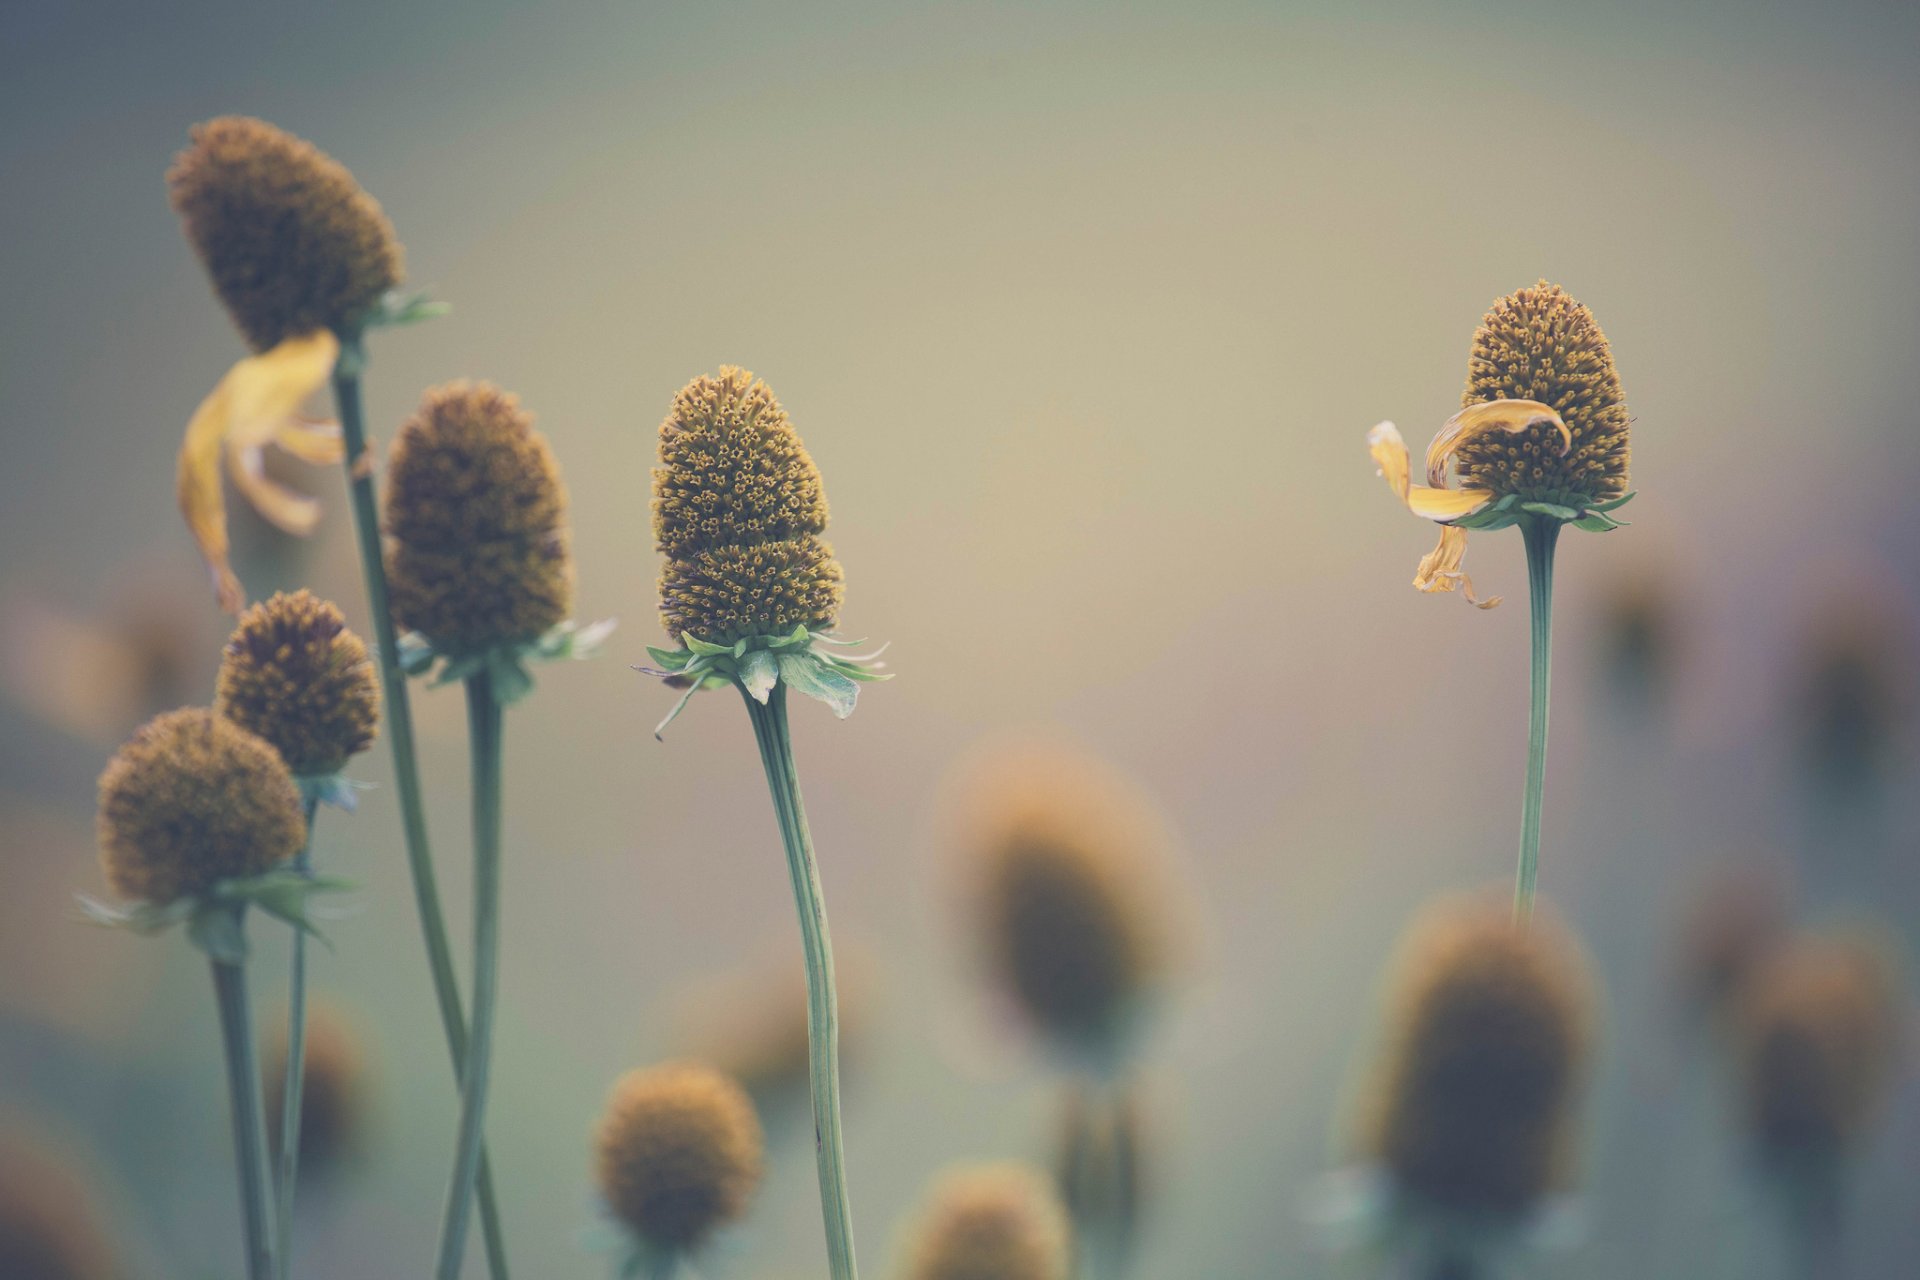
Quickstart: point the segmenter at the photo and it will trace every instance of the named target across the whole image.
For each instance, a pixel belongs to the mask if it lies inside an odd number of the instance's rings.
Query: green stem
[[[277,1192],[277,1241],[280,1280],[285,1280],[291,1269],[293,1211],[299,1159],[306,1046],[307,1000],[306,963],[307,930],[296,928],[292,932],[285,1070],[282,1084]],[[313,828],[318,807],[316,799],[310,796],[305,801],[307,840],[291,865],[297,873],[311,879]]]
[[[1523,922],[1531,916],[1537,878],[1547,741],[1551,648],[1551,613],[1554,552],[1561,525],[1557,519],[1535,517],[1521,521],[1528,568],[1531,624],[1530,702],[1528,759],[1515,892],[1515,917]]]
[[[248,1280],[275,1280],[276,1262],[270,1207],[269,1168],[261,1079],[243,962],[211,961],[224,1046],[241,1205],[244,1219]],[[230,907],[236,936],[244,936],[244,907]]]
[[[331,382],[341,425],[352,510],[380,665],[387,736],[392,745],[394,770],[414,895],[442,1026],[456,1081],[465,1078],[468,1035],[430,852],[405,672],[399,665],[398,642],[391,613],[374,489],[372,460],[365,434],[359,375],[366,359],[360,336],[342,334],[342,353]],[[489,1158],[483,1148],[477,1184],[484,1242],[492,1280],[508,1280],[508,1267]]]
[[[485,671],[466,680],[472,779],[472,818],[474,851],[473,994],[472,1020],[454,1164],[446,1201],[436,1273],[439,1280],[458,1280],[465,1251],[467,1229],[483,1148],[484,1118],[489,1085],[498,978],[502,767],[501,750],[502,711],[489,676]]]
[[[784,684],[778,684],[764,706],[742,690],[758,744],[784,842],[804,946],[809,1000],[810,1076],[815,1127],[817,1165],[832,1280],[856,1280],[857,1270],[845,1170],[840,1112],[837,1002],[831,945],[818,868],[804,812],[790,738]]]

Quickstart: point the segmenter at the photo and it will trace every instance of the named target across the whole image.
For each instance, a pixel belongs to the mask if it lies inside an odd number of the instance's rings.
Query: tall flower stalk
[[[868,657],[846,657],[834,651],[854,643],[833,637],[843,593],[843,571],[823,538],[828,511],[820,473],[772,392],[745,370],[723,366],[718,376],[699,376],[680,391],[659,433],[660,465],[653,471],[655,543],[666,559],[660,581],[661,619],[678,648],[649,650],[660,666],[651,672],[686,690],[661,729],[702,689],[733,687],[743,696],[756,737],[782,837],[805,950],[809,1003],[809,1064],[823,1220],[833,1280],[853,1280],[857,1272],[840,1118],[837,1003],[830,938],[819,869],[803,808],[789,730],[785,695],[788,688],[827,703],[842,719],[854,710],[859,683],[881,678]]]
[[[261,1077],[247,985],[244,953],[237,957],[210,956],[209,960],[216,994],[228,1082],[236,1164],[243,1217],[249,1280],[271,1280],[283,1274],[284,1239],[271,1208],[270,1176]],[[228,906],[230,932],[244,945],[244,903]]]
[[[1393,422],[1380,422],[1367,435],[1369,451],[1385,480],[1411,511],[1441,525],[1439,545],[1420,561],[1412,585],[1424,592],[1462,591],[1469,602],[1484,610],[1499,604],[1499,598],[1478,599],[1463,566],[1468,531],[1521,526],[1527,556],[1531,605],[1529,749],[1515,887],[1515,918],[1526,919],[1532,909],[1538,872],[1550,677],[1551,603],[1555,547],[1562,525],[1603,533],[1623,524],[1611,515],[1634,495],[1627,489],[1630,421],[1608,342],[1588,309],[1545,280],[1495,302],[1474,335],[1462,408],[1445,423],[1426,450],[1426,485],[1413,483],[1408,448]]]

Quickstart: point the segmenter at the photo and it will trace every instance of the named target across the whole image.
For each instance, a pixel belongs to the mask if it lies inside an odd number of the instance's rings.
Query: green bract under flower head
[[[380,710],[379,685],[365,643],[348,628],[338,608],[305,590],[279,594],[247,610],[226,646],[217,681],[216,711],[274,745],[297,778],[319,778],[339,773],[350,757],[367,749],[374,739]]]
[[[310,144],[258,119],[229,115],[194,127],[189,148],[180,153],[167,176],[172,202],[221,299],[252,349],[263,352],[289,337],[324,329],[349,334],[403,278],[402,251],[387,217],[346,168]]]
[[[306,837],[300,794],[282,758],[266,741],[207,709],[185,709],[162,714],[138,730],[110,762],[99,783],[98,833],[104,870],[112,890],[123,898],[158,905],[209,894],[220,881],[259,875],[295,856]]]

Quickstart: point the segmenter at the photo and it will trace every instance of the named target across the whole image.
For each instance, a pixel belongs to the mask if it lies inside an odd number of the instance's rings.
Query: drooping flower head
[[[208,709],[185,709],[162,714],[138,730],[113,758],[99,781],[98,833],[103,868],[111,888],[122,898],[157,905],[205,895],[223,880],[258,875],[292,858],[304,844],[306,829],[300,796],[287,766],[273,746]]]
[[[1462,567],[1467,530],[1501,528],[1529,517],[1564,522],[1600,532],[1619,525],[1608,514],[1628,499],[1629,420],[1609,344],[1588,309],[1545,280],[1495,302],[1474,335],[1462,408],[1441,427],[1426,451],[1426,485],[1413,484],[1408,448],[1393,422],[1378,423],[1367,435],[1370,454],[1395,493],[1416,514],[1442,524],[1440,543],[1419,565],[1413,584],[1426,593],[1464,588],[1468,601],[1487,609],[1499,599],[1477,600]],[[1457,471],[1458,487],[1449,484],[1449,471]]]
[[[947,1173],[934,1184],[906,1241],[901,1273],[906,1280],[1067,1280],[1071,1272],[1071,1229],[1052,1184],[1035,1170],[1017,1163],[960,1167]]]
[[[654,469],[653,515],[656,546],[666,559],[660,582],[662,621],[673,640],[687,634],[715,645],[746,637],[785,636],[801,625],[810,630],[830,630],[837,621],[843,590],[842,569],[822,537],[829,517],[820,474],[785,412],[766,385],[746,370],[726,365],[717,376],[701,375],[681,390],[659,432],[659,466]]]
[[[752,1103],[737,1083],[710,1068],[694,1063],[674,1063],[628,1073],[617,1083],[599,1128],[596,1145],[596,1183],[609,1211],[652,1250],[677,1255],[700,1247],[719,1229],[741,1218],[762,1175],[763,1137]]]
[[[551,450],[515,397],[488,383],[457,382],[429,390],[413,416],[403,426],[391,453],[385,507],[385,528],[392,541],[388,561],[392,608],[396,622],[425,636],[444,655],[465,655],[529,644],[566,619],[572,608],[573,566],[565,525],[566,495]]]
[[[309,1005],[305,1036],[305,1059],[300,1102],[299,1158],[301,1178],[337,1173],[353,1158],[365,1137],[368,1068],[360,1036],[339,1008],[326,1000],[316,1000]],[[283,1024],[264,1056],[263,1085],[268,1137],[277,1158],[289,1058],[286,1029]]]
[[[1399,1196],[1427,1211],[1487,1224],[1518,1220],[1566,1181],[1575,1104],[1583,1086],[1590,1049],[1593,996],[1584,960],[1570,937],[1545,913],[1535,913],[1530,924],[1515,922],[1506,903],[1487,899],[1446,899],[1423,910],[1400,948],[1390,982],[1384,1055],[1372,1087],[1362,1137],[1366,1152],[1380,1163]]]
[[[216,711],[274,745],[297,778],[318,778],[339,773],[350,758],[371,746],[378,725],[380,697],[376,674],[364,642],[347,627],[339,608],[303,589],[290,594],[281,593],[247,611],[226,646],[217,680]]]

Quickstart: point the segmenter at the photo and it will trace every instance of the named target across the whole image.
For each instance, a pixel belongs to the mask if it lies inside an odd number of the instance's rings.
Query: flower
[[[1365,1115],[1363,1145],[1381,1163],[1398,1195],[1422,1208],[1477,1221],[1517,1221],[1566,1179],[1574,1104],[1581,1091],[1590,1050],[1593,994],[1583,958],[1569,935],[1542,912],[1528,924],[1514,921],[1507,904],[1488,898],[1447,898],[1421,911],[1394,961],[1385,1050]]]
[[[1628,500],[1629,420],[1609,346],[1590,310],[1544,279],[1494,303],[1474,335],[1461,411],[1447,420],[1428,447],[1425,486],[1411,483],[1409,451],[1393,422],[1381,422],[1367,433],[1369,452],[1392,490],[1415,514],[1442,524],[1439,545],[1419,563],[1413,584],[1423,592],[1450,592],[1458,586],[1476,607],[1492,608],[1500,599],[1478,600],[1462,567],[1468,529],[1505,527],[1527,516],[1561,521],[1599,532],[1619,525],[1607,514]],[[1459,487],[1448,486],[1449,468],[1457,470]]]
[[[385,527],[392,540],[388,561],[393,616],[401,624],[424,635],[442,655],[467,655],[533,643],[566,618],[572,606],[573,566],[565,527],[566,493],[550,449],[514,396],[489,383],[456,382],[428,390],[415,414],[403,425],[391,453],[385,504]]]
[[[299,1157],[301,1177],[338,1170],[353,1154],[364,1136],[367,1072],[361,1038],[337,1007],[326,1001],[315,1001],[308,1006],[300,1110]],[[277,1158],[282,1124],[288,1054],[287,1031],[283,1024],[264,1058],[263,1089],[268,1137]]]
[[[100,780],[97,827],[103,868],[111,888],[123,898],[158,905],[208,894],[220,881],[261,874],[292,858],[303,845],[307,831],[299,793],[284,762],[270,744],[209,710],[190,708],[162,714],[135,732],[109,763]]]
[[[317,778],[337,774],[350,758],[371,746],[379,719],[380,695],[376,674],[364,642],[347,627],[339,608],[303,589],[291,594],[281,593],[247,611],[226,646],[217,680],[216,711],[274,745],[297,778]]]
[[[742,1216],[762,1174],[763,1138],[751,1101],[736,1082],[708,1067],[683,1061],[630,1072],[617,1082],[598,1131],[596,1180],[609,1211],[651,1249],[678,1254],[700,1246],[717,1230]]]
[[[1036,1171],[1020,1163],[964,1166],[947,1173],[935,1183],[908,1238],[901,1274],[908,1280],[1067,1280],[1070,1274],[1071,1228],[1052,1185]]]

